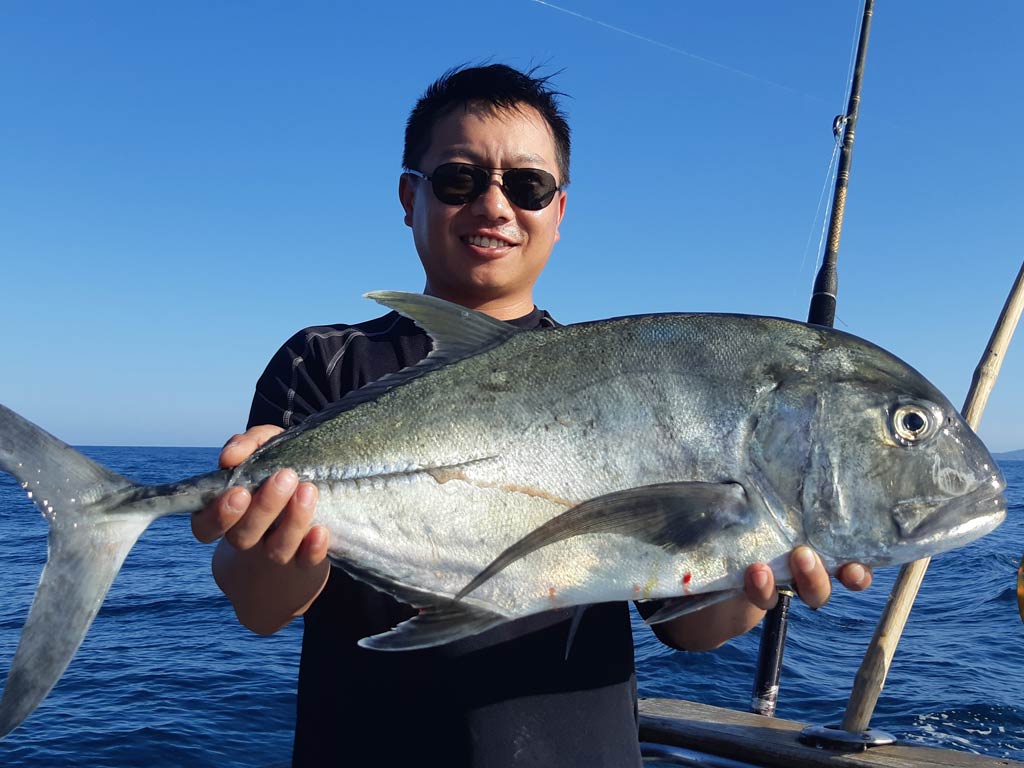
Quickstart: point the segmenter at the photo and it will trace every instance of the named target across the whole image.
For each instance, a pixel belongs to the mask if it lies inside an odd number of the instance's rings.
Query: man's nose
[[[472,204],[472,209],[475,214],[483,216],[491,220],[497,219],[501,220],[510,218],[511,214],[510,204],[502,188],[502,178],[500,172],[494,171],[491,175],[488,186]]]

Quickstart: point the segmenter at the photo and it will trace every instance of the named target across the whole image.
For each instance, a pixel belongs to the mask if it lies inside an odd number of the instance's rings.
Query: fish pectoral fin
[[[742,588],[710,592],[648,601],[638,603],[637,608],[647,625],[659,624],[722,602],[744,593]]]
[[[680,551],[711,538],[732,526],[749,524],[753,516],[745,489],[737,483],[675,482],[636,487],[611,493],[585,501],[543,524],[508,548],[478,574],[455,596],[456,601],[463,598],[510,564],[547,545],[579,535],[610,533],[628,536],[666,549],[671,552]]]
[[[361,647],[377,650],[400,651],[419,649],[440,645],[475,635],[508,621],[507,617],[466,603],[449,600],[439,600],[431,605],[421,608],[420,614],[398,625],[390,631],[361,639],[358,643]]]

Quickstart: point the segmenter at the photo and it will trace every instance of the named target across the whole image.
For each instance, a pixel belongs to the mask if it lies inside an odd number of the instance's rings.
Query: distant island
[[[992,454],[995,459],[1002,461],[1024,461],[1024,449],[1018,449],[1010,452],[996,453]]]

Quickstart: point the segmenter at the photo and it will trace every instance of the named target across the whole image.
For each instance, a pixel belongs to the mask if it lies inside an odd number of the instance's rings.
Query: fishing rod
[[[865,0],[854,69],[846,113],[834,118],[833,131],[837,138],[842,134],[843,140],[834,188],[828,233],[822,263],[815,279],[807,323],[833,327],[838,287],[837,260],[852,163],[853,146],[861,96],[861,89],[871,22],[873,14],[874,0]],[[751,702],[751,711],[760,715],[774,716],[778,699],[779,685],[791,598],[795,593],[790,587],[780,588],[777,606],[768,613],[764,620],[759,648],[757,672]]]

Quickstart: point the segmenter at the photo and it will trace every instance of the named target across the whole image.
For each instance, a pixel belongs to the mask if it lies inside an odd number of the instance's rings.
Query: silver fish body
[[[444,598],[456,595],[494,558],[544,524],[591,499],[587,531],[609,515],[626,518],[618,528],[581,535],[569,533],[517,560],[463,597],[468,604],[510,618],[554,608],[601,601],[668,597],[738,588],[750,562],[769,561],[782,581],[788,579],[786,557],[794,546],[807,542],[833,570],[850,560],[875,565],[901,563],[963,544],[994,527],[1004,514],[1003,478],[985,449],[947,400],[921,376],[885,351],[847,334],[778,319],[720,315],[663,315],[625,318],[515,335],[492,349],[419,376],[253,457],[254,467],[292,466],[321,485],[318,519],[332,530],[333,557],[358,576],[361,569]],[[659,504],[656,523],[630,527],[647,503]],[[922,420],[918,435],[895,419]],[[368,644],[388,648],[395,637],[384,636]],[[453,330],[443,325],[433,333],[442,339]]]
[[[421,608],[421,615],[362,644],[381,649],[417,648],[452,641],[516,618],[561,607],[615,600],[689,597],[654,616],[660,621],[736,592],[750,563],[770,562],[779,581],[788,581],[787,555],[796,544],[809,543],[832,570],[851,560],[878,566],[905,562],[965,544],[995,528],[1005,515],[1004,480],[982,444],[943,396],[918,373],[885,351],[845,333],[778,319],[727,315],[660,315],[629,317],[529,333],[431,297],[380,292],[371,296],[413,318],[432,335],[436,349],[424,363],[371,384],[270,442],[237,468],[154,489],[136,486],[94,464],[6,409],[0,412],[0,467],[20,478],[51,522],[51,553],[0,703],[0,734],[15,728],[55,683],[78,646],[126,552],[151,519],[195,510],[229,484],[257,485],[280,467],[291,467],[321,490],[316,520],[331,529],[331,561],[356,577]]]

